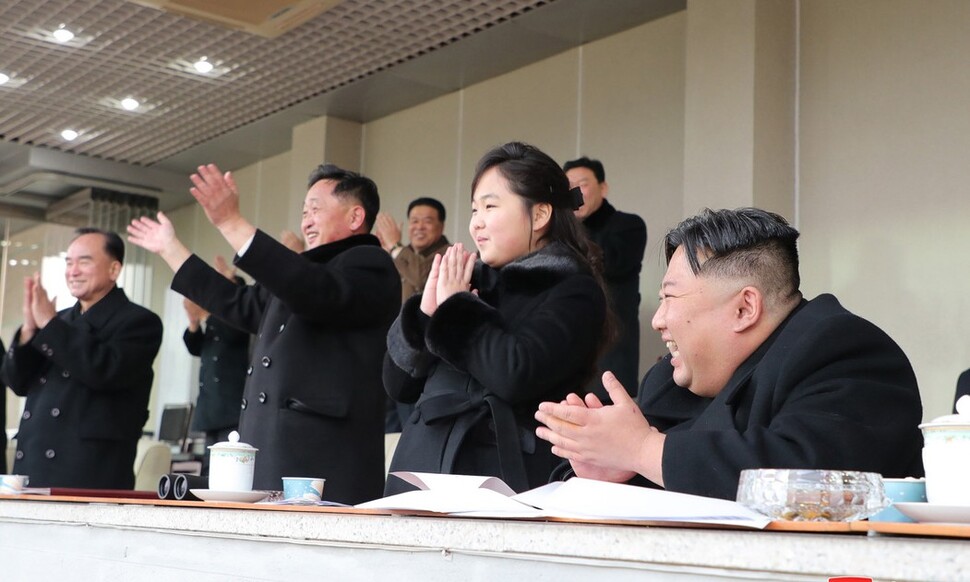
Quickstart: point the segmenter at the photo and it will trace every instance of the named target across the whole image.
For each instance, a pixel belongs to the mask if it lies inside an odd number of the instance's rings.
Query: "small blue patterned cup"
[[[283,491],[285,500],[298,500],[317,501],[321,500],[325,479],[321,478],[291,477],[283,477]]]
[[[903,514],[891,504],[899,502],[907,503],[912,502],[927,502],[925,479],[891,479],[883,479],[885,495],[892,502],[889,506],[869,518],[870,521],[893,522],[913,522],[913,520]]]

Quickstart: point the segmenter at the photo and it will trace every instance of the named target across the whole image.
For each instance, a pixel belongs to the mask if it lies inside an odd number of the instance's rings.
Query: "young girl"
[[[550,444],[536,438],[534,414],[541,401],[557,401],[582,388],[595,370],[596,358],[608,332],[607,303],[599,270],[588,257],[599,257],[572,211],[583,201],[577,190],[571,192],[565,174],[554,160],[533,146],[512,142],[488,152],[477,166],[472,186],[472,215],[468,229],[479,251],[479,261],[458,243],[435,260],[423,294],[408,299],[388,335],[388,352],[384,362],[384,383],[390,397],[401,402],[416,402],[416,409],[405,425],[389,470],[497,476],[519,492],[544,484],[559,460],[550,453]],[[387,495],[411,489],[405,482],[391,476],[385,489]]]

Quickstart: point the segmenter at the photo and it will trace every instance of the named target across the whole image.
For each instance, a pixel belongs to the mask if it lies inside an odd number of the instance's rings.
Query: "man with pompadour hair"
[[[553,444],[553,452],[570,462],[560,474],[659,487],[681,492],[734,500],[741,470],[759,468],[831,469],[876,472],[886,477],[922,476],[921,402],[914,371],[900,347],[881,329],[846,309],[829,293],[805,301],[799,289],[797,231],[778,215],[754,208],[705,211],[680,223],[665,238],[666,273],[660,289],[660,304],[651,322],[671,352],[646,373],[635,402],[610,373],[603,380],[615,403],[605,407],[594,395],[570,395],[564,403],[542,402],[535,418],[546,425],[536,432]]]

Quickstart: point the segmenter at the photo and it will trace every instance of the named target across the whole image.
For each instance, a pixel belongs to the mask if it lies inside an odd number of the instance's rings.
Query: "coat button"
[[[18,460],[22,460],[24,457],[24,452],[21,450],[17,450],[15,454],[15,459]]]
[[[213,382],[215,383],[219,383],[220,381],[221,380],[217,377],[213,377]]]
[[[261,403],[265,403],[267,399],[267,396],[265,392],[260,392],[258,395],[258,401]]]
[[[248,402],[246,398],[242,398],[241,403],[241,409],[244,410],[247,408],[248,404]]]
[[[285,327],[285,323],[279,326],[279,333],[281,333],[284,331]]]
[[[201,389],[204,385],[204,382],[200,380],[198,384],[198,385]]]
[[[25,421],[26,420],[30,419],[31,415],[31,413],[29,410],[25,410],[22,415],[22,417]]]
[[[214,362],[218,362],[219,361],[219,357],[218,355],[214,355],[212,358],[213,363]]]
[[[261,360],[261,363],[264,368],[269,368],[271,364],[271,359],[267,356],[263,356]]]
[[[46,384],[47,380],[46,376],[42,376],[39,380],[39,383],[42,385]]]
[[[62,372],[62,377],[65,378],[70,378],[70,372],[66,370],[65,370],[63,371]]]
[[[216,335],[213,338],[214,341],[216,342],[220,342],[221,340],[220,336]]]
[[[48,344],[44,343],[42,343],[39,350],[46,353],[47,352],[49,348]]]
[[[252,375],[253,370],[253,366],[249,366],[246,373],[248,375]]]
[[[51,459],[55,458],[56,454],[56,452],[52,449],[47,449],[45,452],[45,456],[47,459]]]
[[[61,412],[58,407],[56,407],[51,409],[50,413],[52,417],[56,418],[60,416]]]
[[[46,353],[47,356],[52,356],[54,352],[53,351],[52,349],[48,348],[45,353]]]

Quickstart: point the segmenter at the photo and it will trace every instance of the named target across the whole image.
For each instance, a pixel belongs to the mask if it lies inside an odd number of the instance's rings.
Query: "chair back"
[[[186,452],[188,443],[188,434],[194,407],[190,402],[182,404],[166,404],[163,408],[157,433],[157,439],[170,445],[173,451],[181,453]]]

